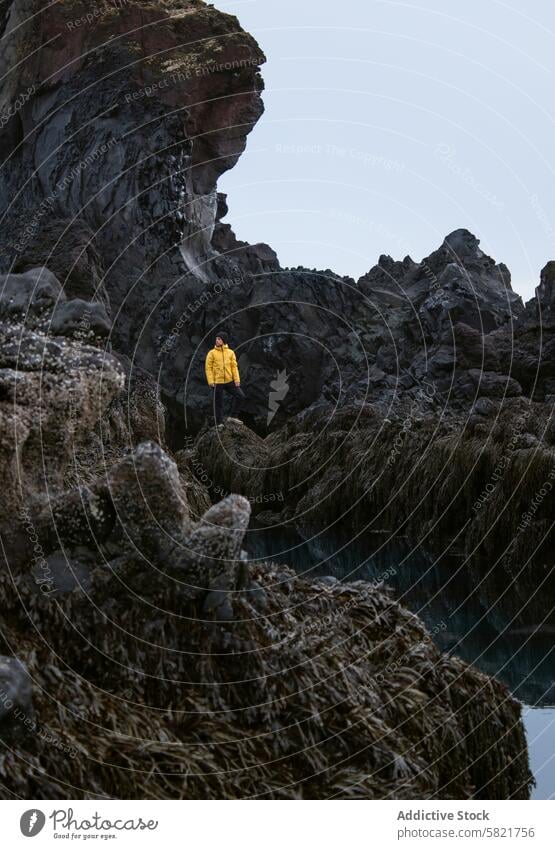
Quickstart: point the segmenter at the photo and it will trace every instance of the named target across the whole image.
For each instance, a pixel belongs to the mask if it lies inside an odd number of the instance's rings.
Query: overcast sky
[[[241,162],[220,180],[220,190],[229,193],[229,219],[240,239],[270,242],[284,265],[316,267],[358,277],[374,265],[381,253],[420,260],[436,248],[450,231],[464,226],[480,238],[483,250],[508,265],[513,275],[513,287],[527,298],[532,296],[542,266],[555,255],[554,107],[555,5],[551,0],[467,0],[463,3],[450,0],[245,0],[222,2],[217,7],[236,14],[244,27],[255,36],[269,59],[264,69],[266,113],[251,135]]]

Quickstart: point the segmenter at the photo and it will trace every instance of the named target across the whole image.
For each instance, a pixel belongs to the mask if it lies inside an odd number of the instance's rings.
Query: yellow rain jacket
[[[207,381],[209,385],[216,384],[223,384],[231,382],[240,382],[240,376],[235,353],[234,353],[227,344],[219,348],[215,347],[207,355],[205,367]]]

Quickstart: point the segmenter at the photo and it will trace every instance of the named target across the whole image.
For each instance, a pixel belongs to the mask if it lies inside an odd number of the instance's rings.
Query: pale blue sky
[[[483,249],[512,269],[514,289],[531,298],[543,265],[555,256],[554,104],[555,6],[551,0],[467,0],[463,3],[450,0],[239,0],[214,4],[237,15],[243,26],[255,36],[269,59],[264,69],[266,112],[249,139],[247,150],[236,167],[221,179],[219,189],[229,194],[229,220],[240,239],[270,242],[284,265],[326,268],[358,278],[385,252],[399,259],[409,252],[416,261],[430,253],[451,230],[464,226],[480,237]]]

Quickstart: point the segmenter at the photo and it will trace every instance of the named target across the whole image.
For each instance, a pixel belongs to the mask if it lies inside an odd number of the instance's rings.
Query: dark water
[[[550,609],[541,610],[541,601],[535,605],[534,613],[516,623],[504,595],[505,609],[500,602],[492,606],[483,596],[462,560],[443,556],[439,558],[420,548],[413,548],[403,541],[388,541],[378,536],[367,535],[354,540],[343,540],[327,532],[305,541],[293,531],[282,529],[254,529],[249,530],[246,547],[252,559],[268,559],[288,564],[304,577],[333,576],[340,580],[382,580],[393,589],[398,600],[423,619],[441,650],[454,654],[503,681],[523,703],[532,767],[537,783],[534,799],[555,798],[555,656],[553,623],[545,625]],[[508,587],[500,586],[499,600]]]

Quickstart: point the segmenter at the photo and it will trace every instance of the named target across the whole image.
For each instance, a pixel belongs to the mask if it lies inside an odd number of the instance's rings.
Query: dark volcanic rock
[[[21,271],[39,259],[53,268],[70,296],[103,300],[97,290],[105,290],[114,309],[127,299],[127,309],[116,324],[122,343],[128,340],[133,324],[126,316],[156,304],[164,292],[182,284],[188,270],[204,278],[203,265],[214,253],[210,243],[216,220],[218,177],[235,163],[245,147],[247,134],[262,113],[260,65],[266,60],[253,38],[241,29],[236,19],[196,0],[171,0],[160,5],[144,1],[123,4],[103,13],[90,26],[80,20],[89,12],[89,4],[65,0],[46,9],[41,0],[12,0],[9,32],[4,35],[1,70],[9,71],[22,44],[34,60],[26,63],[22,77],[6,74],[14,84],[3,88],[2,114],[14,112],[13,123],[1,131],[9,161],[0,176],[0,216],[8,215],[14,226],[2,234],[3,258]],[[14,108],[20,84],[33,92],[19,109]]]
[[[543,269],[541,273],[540,284],[537,290],[537,299],[543,310],[555,308],[555,261],[550,261]]]
[[[369,302],[376,305],[381,309],[400,307],[407,304],[407,294],[404,289],[404,280],[419,266],[408,256],[402,261],[394,261],[390,256],[382,255],[379,259],[378,264],[358,280],[358,288],[367,297]]]
[[[26,502],[48,496],[52,499],[63,487],[64,479],[74,455],[75,447],[86,439],[100,417],[123,387],[123,370],[115,358],[97,347],[94,334],[89,331],[82,333],[83,338],[74,338],[73,327],[70,336],[53,336],[51,329],[54,301],[65,307],[64,295],[55,277],[42,269],[20,275],[11,275],[0,279],[2,298],[0,313],[0,417],[2,436],[0,440],[0,464],[5,484],[1,493],[2,523],[13,525],[13,516]],[[95,305],[87,305],[93,312]]]
[[[28,733],[28,726],[34,722],[34,711],[32,699],[32,681],[28,671],[24,664],[17,658],[0,655],[0,740],[8,747],[24,743]]]
[[[32,689],[31,679],[24,665],[16,658],[0,656],[0,691],[2,698],[0,702],[0,723],[4,722],[11,717],[14,710],[19,708],[24,711],[29,711],[31,707]]]
[[[38,266],[47,266],[63,284],[64,292],[68,298],[77,298],[89,301],[101,301],[109,310],[109,301],[104,284],[105,270],[99,253],[95,245],[95,233],[81,219],[52,219],[46,216],[38,225],[37,232],[15,259],[13,270],[17,272],[23,272]]]
[[[112,326],[103,304],[84,301],[80,299],[74,299],[57,305],[52,317],[50,326],[53,334],[71,337],[81,335],[85,337],[89,334],[100,337],[108,337]]]
[[[484,398],[496,398],[500,399],[522,396],[522,387],[512,378],[490,372],[486,372],[476,369],[471,369],[460,377],[458,383],[453,389],[458,396],[464,396],[469,399]]]
[[[555,342],[545,315],[553,300],[552,270],[546,265],[538,292],[538,305],[526,308],[511,288],[509,270],[480,251],[479,240],[466,230],[456,230],[422,262],[385,256],[358,283],[326,271],[283,270],[269,245],[240,243],[224,219],[228,210],[225,196],[217,192],[217,178],[237,161],[262,110],[260,66],[265,58],[253,38],[242,30],[236,19],[196,0],[169,0],[165,4],[135,3],[108,10],[92,27],[74,24],[88,10],[84,2],[58,2],[46,12],[37,0],[13,0],[2,60],[9,64],[24,41],[28,51],[53,37],[52,45],[38,51],[15,85],[5,86],[3,106],[14,117],[0,132],[10,156],[0,176],[0,213],[11,225],[1,230],[4,268],[23,271],[42,264],[55,272],[67,300],[54,318],[54,330],[70,335],[81,327],[80,301],[92,303],[91,330],[110,338],[118,354],[129,356],[130,372],[150,373],[158,384],[168,411],[168,440],[176,448],[183,447],[183,435],[200,430],[211,413],[202,367],[216,330],[225,326],[238,353],[247,399],[240,414],[261,433],[276,428],[315,403],[392,403],[400,394],[414,395],[421,380],[433,381],[439,395],[457,410],[473,403],[471,368],[499,375],[513,395],[519,389],[538,400],[553,394],[546,381],[552,380]],[[30,94],[14,111],[17,94],[27,86]]]
[[[12,274],[0,276],[0,317],[7,318],[19,317],[28,321],[31,315],[39,315],[46,310],[53,308],[58,301],[65,298],[60,283],[51,271],[43,267],[31,269],[22,274]]]
[[[552,460],[554,436],[543,399],[554,390],[551,268],[545,270],[536,303],[524,308],[511,289],[508,270],[483,254],[474,235],[457,230],[422,263],[385,257],[357,283],[326,270],[282,269],[271,247],[241,243],[223,220],[228,209],[216,181],[242,154],[248,134],[262,113],[261,50],[235,19],[198,0],[151,0],[105,5],[91,26],[82,20],[92,7],[83,0],[1,0],[0,13],[2,91],[0,141],[7,160],[0,174],[0,402],[1,536],[7,561],[0,573],[0,617],[5,644],[18,647],[37,685],[37,711],[49,734],[5,751],[0,765],[8,793],[22,798],[176,798],[267,797],[527,798],[531,783],[520,706],[501,684],[437,650],[422,623],[379,585],[303,581],[280,564],[248,564],[243,548],[252,508],[308,531],[311,522],[348,520],[354,529],[388,522],[397,529],[459,536],[461,521],[477,503],[467,530],[468,545],[490,557],[494,544],[513,548],[506,569],[525,557],[532,542],[543,555],[550,543],[548,505],[542,503],[522,534],[518,523]],[[247,396],[242,413],[258,432],[232,421],[221,432],[204,428],[209,400],[203,370],[205,355],[222,327],[237,350]],[[21,668],[6,660],[0,680],[13,704],[30,714],[30,685]],[[484,482],[495,475],[504,455],[511,458],[489,501],[480,501]],[[533,423],[526,423],[526,403],[521,392],[536,396]],[[498,506],[519,499],[507,521]],[[2,732],[12,722],[1,703]]]
[[[224,224],[220,221],[228,214],[227,195],[218,192],[218,203],[216,215],[216,221],[212,238],[212,247],[219,253],[225,255],[226,259],[232,262],[239,270],[249,274],[257,275],[265,272],[280,271],[280,265],[276,254],[268,244],[259,244],[253,245],[237,240],[230,224]]]

